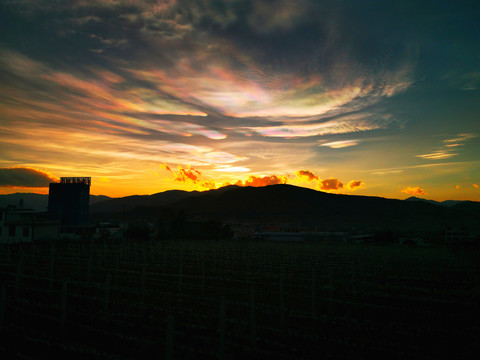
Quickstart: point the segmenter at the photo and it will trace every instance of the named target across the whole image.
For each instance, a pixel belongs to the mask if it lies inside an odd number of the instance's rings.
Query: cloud
[[[325,191],[333,190],[337,190],[341,188],[343,188],[343,183],[341,183],[338,179],[334,178],[329,178],[331,179],[326,179],[321,181],[319,185],[319,188],[322,190],[327,190]]]
[[[407,48],[410,38],[389,32],[389,41],[385,42],[385,23],[392,32],[403,31],[396,21],[397,17],[374,8],[374,15],[365,13],[367,6],[337,2],[270,0],[243,1],[187,0],[142,1],[138,0],[97,0],[53,3],[29,1],[9,2],[7,11],[0,18],[6,22],[3,29],[18,28],[22,31],[4,33],[0,55],[0,148],[12,150],[2,152],[6,167],[20,157],[24,163],[37,165],[69,162],[69,166],[92,169],[108,168],[117,174],[141,174],[147,164],[189,164],[208,175],[215,170],[223,182],[222,172],[256,174],[285,173],[322,159],[314,137],[331,134],[346,134],[390,128],[395,121],[379,103],[406,90],[414,83],[415,52]],[[179,170],[172,168],[180,179],[201,184],[203,177],[191,169]],[[330,142],[323,145],[336,149],[359,144],[352,140]],[[260,146],[250,147],[249,140],[257,141]],[[233,150],[227,147],[234,142],[240,144]],[[43,142],[32,139],[49,139]]]
[[[33,168],[27,167],[12,167],[8,168],[0,168],[0,186],[5,187],[48,187],[49,183],[57,181],[58,179],[49,173],[44,171]]]
[[[319,180],[319,177],[312,172],[307,170],[300,170],[296,171],[296,176],[302,179],[306,179],[308,181]]]
[[[443,142],[448,144],[451,143],[460,143],[477,137],[477,134],[471,133],[463,133],[459,134],[454,138],[447,139],[443,140]],[[464,144],[459,144],[462,145]]]
[[[461,90],[466,91],[470,91],[477,90],[480,86],[480,72],[476,71],[477,72],[470,72],[461,74],[455,73],[449,74],[443,77],[461,89]]]
[[[159,166],[164,169],[168,171],[173,173],[173,172],[170,167],[166,164],[160,164]]]
[[[359,114],[351,114],[324,121],[320,120],[303,124],[291,123],[293,124],[286,123],[285,125],[261,127],[251,127],[245,128],[246,131],[254,132],[266,137],[281,137],[286,138],[305,137],[309,137],[321,135],[340,134],[369,131],[379,129],[386,128],[392,120],[389,115],[376,115],[369,113],[363,113]]]
[[[450,158],[459,154],[457,151],[457,153],[453,152],[454,149],[458,149],[459,147],[463,146],[465,142],[473,138],[477,137],[477,135],[472,133],[462,133],[464,134],[459,134],[454,138],[446,139],[442,141],[443,145],[443,148],[427,154],[417,155],[415,156],[425,159],[438,160]]]
[[[453,153],[447,150],[439,150],[432,153],[425,154],[419,155],[417,155],[415,156],[421,158],[426,159],[437,160],[450,158],[454,156],[458,155],[458,153]]]
[[[176,172],[171,169],[167,164],[160,164],[159,166],[167,171],[172,173],[175,177],[174,179],[175,181],[184,182],[189,182],[197,183],[197,179],[198,180],[201,173],[199,170],[194,169],[189,166],[185,168],[180,165],[178,165],[178,171]]]
[[[236,166],[221,165],[217,167],[219,168],[213,169],[213,171],[220,172],[247,172],[251,171],[251,169],[246,167]]]
[[[378,175],[382,175],[397,174],[402,173],[405,171],[402,169],[397,169],[393,170],[383,170],[371,172],[371,174]]]
[[[179,164],[177,178],[176,176],[175,181],[184,182],[188,181],[189,180],[193,182],[194,183],[196,183],[198,179],[201,174],[201,172],[195,169],[186,168],[182,168]]]
[[[329,147],[333,149],[343,148],[353,146],[355,146],[359,144],[359,141],[353,140],[345,140],[341,141],[337,141],[325,143],[320,144],[320,146],[324,146]]]
[[[364,187],[365,185],[365,183],[363,181],[359,180],[351,180],[347,185],[347,187],[351,190],[356,190]]]
[[[424,189],[423,189],[418,186],[408,186],[400,191],[411,195],[423,195],[427,194]]]
[[[174,176],[173,180],[179,182],[192,183],[203,189],[215,189],[219,187],[218,184],[213,181],[209,180],[205,180],[201,179],[202,173],[198,170],[191,167],[192,166],[184,167],[178,164],[178,171],[176,172],[171,169],[167,164],[160,164],[159,166],[169,172],[173,174]]]
[[[284,176],[271,175],[269,176],[259,177],[252,175],[250,175],[245,181],[239,180],[235,183],[235,185],[244,186],[261,187],[271,185],[280,184],[286,184],[288,179]]]

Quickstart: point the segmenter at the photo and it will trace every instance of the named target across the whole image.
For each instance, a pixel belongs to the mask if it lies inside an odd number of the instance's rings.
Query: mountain
[[[48,206],[48,194],[24,193],[13,193],[15,194],[0,195],[0,208],[10,206],[19,206],[20,200],[23,200],[23,207],[27,209],[32,209],[36,211],[46,211]],[[110,197],[102,195],[90,195],[90,205],[91,205],[111,199]]]
[[[179,201],[187,197],[193,197],[202,193],[196,191],[188,192],[180,190],[171,190],[151,195],[136,195],[119,198],[110,198],[104,201],[101,201],[90,205],[90,213],[112,212],[110,213],[130,211],[138,207],[145,206],[156,207],[165,206]]]
[[[262,187],[248,187],[230,186],[204,192],[173,190],[150,195],[138,195],[119,198],[110,198],[103,196],[90,196],[90,221],[108,221],[119,218],[123,221],[131,221],[143,219],[155,222],[162,218],[184,213],[186,219],[216,219],[235,222],[300,224],[327,230],[346,230],[353,229],[374,230],[441,231],[447,226],[465,225],[472,231],[480,232],[480,203],[468,201],[450,201],[438,202],[415,198],[400,200],[366,196],[333,194],[291,185],[284,184]],[[45,211],[48,201],[48,195],[18,194],[0,195],[0,207],[18,203],[20,198],[24,199],[24,206]]]
[[[47,209],[48,203],[48,195],[32,193],[13,193],[15,194],[0,195],[0,208],[9,206],[19,206],[21,200],[23,200],[23,207],[28,209],[32,209],[38,211],[42,211]]]
[[[440,202],[433,200],[431,200],[420,198],[413,196],[403,200],[406,201],[418,201],[425,202],[437,205],[446,206],[450,207],[462,203],[467,201],[457,200],[447,200]]]
[[[361,229],[379,229],[423,231],[439,231],[450,225],[466,225],[473,229],[479,228],[480,203],[472,202],[458,204],[450,207],[423,201],[406,201],[376,197],[333,194],[285,184],[262,187],[241,187],[235,186],[202,192],[166,192],[148,196],[112,199],[91,207],[97,210],[107,207],[117,213],[123,210],[120,204],[125,207],[124,220],[145,219],[155,221],[174,212],[178,213],[183,211],[188,219],[217,219],[242,222],[294,223],[332,230]]]

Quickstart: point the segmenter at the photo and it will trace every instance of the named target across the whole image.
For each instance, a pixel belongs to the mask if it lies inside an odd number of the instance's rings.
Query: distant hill
[[[113,212],[111,213],[130,211],[141,206],[152,206],[156,207],[165,206],[179,201],[188,197],[193,197],[201,193],[197,191],[189,192],[178,190],[171,190],[151,195],[136,195],[119,198],[110,198],[106,200],[90,204],[90,212],[92,213]]]
[[[183,211],[189,219],[206,219],[213,218],[234,221],[307,224],[333,230],[358,229],[380,229],[430,231],[442,230],[449,225],[466,225],[473,229],[479,228],[480,202],[462,202],[456,205],[450,206],[424,201],[409,201],[363,196],[333,194],[285,184],[255,188],[234,186],[202,192],[189,192],[179,191],[165,192],[147,196],[138,196],[114,199],[99,203],[91,207],[93,213],[103,211],[115,213],[124,212],[124,220],[143,219],[155,221],[162,217],[166,210],[177,212]]]
[[[44,194],[28,193],[13,193],[15,194],[0,195],[0,207],[6,207],[10,205],[14,206],[18,206],[22,198],[24,208],[32,209],[36,211],[46,211],[48,206],[48,195]],[[110,199],[110,197],[102,195],[90,195],[90,205]]]
[[[185,212],[186,219],[214,219],[243,222],[296,223],[324,229],[337,230],[359,229],[374,230],[384,229],[422,231],[442,231],[446,226],[465,225],[473,231],[480,232],[480,203],[468,201],[448,201],[440,202],[415,198],[400,200],[366,196],[332,194],[301,187],[285,184],[262,187],[248,187],[230,186],[204,192],[173,190],[150,195],[138,195],[119,198],[111,198],[104,196],[90,196],[90,217],[92,221],[108,221],[112,219],[130,220],[145,219],[154,222],[173,213]],[[48,195],[18,194],[0,195],[0,207],[17,204],[20,198],[24,199],[24,206],[44,211],[48,203]]]
[[[413,196],[403,200],[406,201],[418,201],[425,202],[437,205],[446,206],[450,207],[462,203],[466,202],[468,201],[456,200],[447,200],[440,202],[433,200],[431,200],[420,198]]]

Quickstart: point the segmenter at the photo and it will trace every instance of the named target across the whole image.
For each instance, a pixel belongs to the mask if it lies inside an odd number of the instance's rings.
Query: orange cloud
[[[48,187],[50,182],[54,182],[58,180],[55,176],[45,171],[29,167],[12,167],[8,168],[0,168],[0,186],[5,187],[26,187],[31,188],[44,187]]]
[[[166,164],[160,164],[160,167],[163,168],[168,171],[173,173],[173,172],[170,167]]]
[[[477,184],[472,184],[473,186],[474,187],[478,189],[479,187],[479,185]]]
[[[190,166],[186,167],[178,166],[178,173],[174,171],[166,164],[160,164],[160,167],[171,173],[175,176],[174,181],[182,182],[186,182],[193,183],[202,188],[207,189],[215,189],[219,186],[213,181],[206,180],[204,181],[200,179],[201,173],[200,171],[190,167]]]
[[[296,173],[297,177],[306,179],[308,181],[319,180],[319,177],[312,172],[307,170],[298,170],[300,171],[296,171]]]
[[[326,179],[322,181],[321,182],[319,186],[320,189],[323,190],[337,190],[341,188],[343,188],[343,182],[342,184],[339,180],[335,178],[330,178],[332,179]]]
[[[204,181],[198,184],[203,188],[208,189],[215,189],[217,188],[217,184],[215,182],[211,181]]]
[[[260,177],[250,175],[247,180],[243,181],[239,180],[234,185],[245,186],[261,187],[265,186],[279,184],[284,184],[287,182],[287,178],[283,176],[279,176],[275,175]]]
[[[400,191],[402,192],[413,195],[423,195],[427,194],[424,189],[423,189],[418,186],[413,187],[409,186],[410,187],[406,187]]]
[[[347,187],[351,190],[356,190],[363,187],[366,184],[363,181],[359,180],[351,180],[347,185]]]
[[[178,169],[179,171],[175,179],[177,181],[184,182],[188,181],[187,179],[191,180],[194,183],[196,183],[201,172],[195,169],[185,168],[183,168],[179,165]]]
[[[167,164],[160,164],[160,167],[170,172],[175,175],[175,181],[183,182],[187,182],[189,180],[193,182],[194,183],[196,183],[201,173],[200,171],[189,167],[185,168],[179,165],[178,168],[178,173],[174,172]]]

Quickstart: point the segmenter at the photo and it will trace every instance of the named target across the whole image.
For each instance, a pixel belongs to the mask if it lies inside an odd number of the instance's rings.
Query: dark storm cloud
[[[5,187],[48,187],[50,183],[58,180],[50,174],[46,172],[34,168],[16,167],[12,168],[0,168],[0,186]]]
[[[158,65],[169,66],[186,52],[197,51],[207,45],[216,46],[228,41],[249,54],[254,60],[267,65],[275,71],[295,70],[303,73],[320,72],[326,75],[340,60],[361,67],[349,71],[381,70],[403,60],[410,55],[405,48],[415,38],[402,26],[405,9],[396,13],[388,6],[375,2],[354,3],[350,1],[261,1],[257,0],[217,1],[179,0],[175,1],[103,1],[41,2],[4,2],[4,27],[17,27],[20,22],[23,28],[14,34],[10,33],[4,41],[19,45],[30,53],[47,56],[60,50],[59,57],[69,56],[74,63],[80,53],[79,61],[102,61],[99,57],[84,51],[103,50],[112,56],[121,56],[144,63],[142,55],[149,54]],[[234,58],[234,64],[240,68],[246,65]]]

